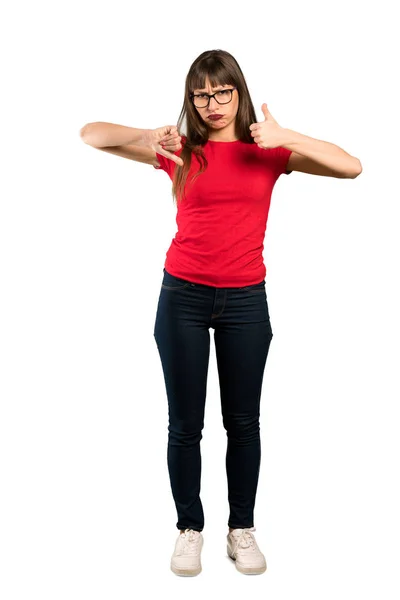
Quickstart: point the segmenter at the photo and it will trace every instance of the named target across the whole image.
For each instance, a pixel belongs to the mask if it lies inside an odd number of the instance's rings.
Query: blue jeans
[[[172,493],[176,507],[178,519],[176,525],[178,529],[190,528],[201,532],[204,527],[204,514],[200,497],[201,465],[200,443],[203,430],[210,345],[209,327],[213,328],[219,381],[223,425],[227,434],[226,468],[228,487],[228,499],[230,510],[228,526],[232,528],[254,527],[254,508],[260,468],[261,452],[259,417],[261,391],[266,360],[273,335],[270,322],[265,285],[265,281],[245,287],[219,288],[196,283],[171,275],[164,269],[154,329],[154,334],[161,360],[168,402],[169,414],[167,460]]]

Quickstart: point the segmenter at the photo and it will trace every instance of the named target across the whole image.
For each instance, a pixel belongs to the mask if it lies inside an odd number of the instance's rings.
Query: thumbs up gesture
[[[263,122],[250,124],[251,134],[258,146],[263,149],[274,148],[283,145],[283,128],[278,124],[269,111],[266,103],[263,103],[261,108],[265,118]]]

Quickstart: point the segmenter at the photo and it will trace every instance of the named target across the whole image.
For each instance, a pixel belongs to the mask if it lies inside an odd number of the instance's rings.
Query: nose
[[[208,109],[212,112],[212,110],[219,106],[218,102],[215,99],[215,97],[211,97],[213,98],[210,98]]]

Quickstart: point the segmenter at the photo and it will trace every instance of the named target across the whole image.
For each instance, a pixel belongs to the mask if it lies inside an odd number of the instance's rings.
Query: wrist
[[[152,130],[150,129],[135,129],[135,134],[130,144],[140,146],[147,146],[149,143],[150,137]]]
[[[287,128],[282,128],[281,135],[282,139],[282,143],[280,145],[284,147],[294,142],[294,135],[293,137],[294,132],[291,130]]]

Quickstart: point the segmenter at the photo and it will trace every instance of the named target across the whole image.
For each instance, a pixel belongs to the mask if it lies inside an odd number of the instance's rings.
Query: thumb
[[[266,121],[269,118],[270,114],[266,103],[263,103],[261,108],[264,115]]]

